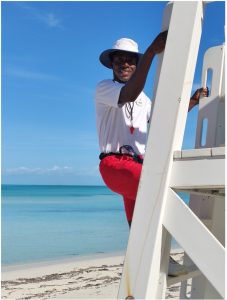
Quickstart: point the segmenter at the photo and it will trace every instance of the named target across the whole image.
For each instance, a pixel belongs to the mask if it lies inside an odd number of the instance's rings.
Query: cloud
[[[23,3],[18,3],[17,5],[21,8],[25,10],[29,13],[29,16],[43,24],[51,28],[61,28],[62,30],[63,26],[62,23],[60,19],[55,13],[51,12],[44,12],[39,10],[33,6]]]
[[[53,167],[47,168],[41,168],[39,167],[35,168],[27,167],[21,166],[23,167],[11,168],[7,169],[2,173],[10,175],[25,174],[33,174],[40,175],[44,174],[48,175],[55,174],[60,174],[71,173],[73,170],[73,168],[68,166],[63,166],[63,167],[55,165]]]
[[[43,80],[61,80],[58,77],[53,75],[40,72],[33,71],[21,68],[15,67],[7,67],[5,70],[5,74],[10,76],[14,76],[16,77],[28,79]]]
[[[27,167],[23,166],[14,168],[8,168],[4,170],[3,171],[3,175],[63,175],[70,174],[76,176],[93,176],[98,174],[98,166],[79,167],[75,169],[75,168],[67,166],[61,166],[55,165],[53,166],[48,168],[48,167],[44,168],[38,167],[33,168],[31,167]]]
[[[57,27],[62,28],[62,26],[60,20],[52,13],[47,13],[47,14],[42,16],[44,22],[50,27]]]

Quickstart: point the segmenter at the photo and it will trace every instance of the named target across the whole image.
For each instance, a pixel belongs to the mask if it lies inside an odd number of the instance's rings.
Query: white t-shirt
[[[131,145],[137,154],[145,154],[145,147],[147,139],[148,121],[150,117],[151,105],[151,101],[142,91],[134,103],[133,112],[133,120],[131,121],[126,110],[126,104],[119,106],[118,102],[121,89],[124,85],[115,81],[108,79],[110,80],[104,80],[98,83],[96,90],[96,120],[99,139],[100,151],[105,153],[112,152],[119,152],[119,148],[124,145]],[[134,129],[133,133],[131,133],[130,128],[132,125]]]

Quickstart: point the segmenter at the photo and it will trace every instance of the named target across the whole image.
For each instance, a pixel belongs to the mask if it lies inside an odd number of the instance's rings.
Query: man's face
[[[112,57],[112,65],[114,76],[114,78],[116,81],[125,83],[126,82],[130,79],[132,75],[135,71],[136,69],[137,59],[137,55],[132,53],[122,52],[124,51],[119,51],[115,53],[114,53]]]

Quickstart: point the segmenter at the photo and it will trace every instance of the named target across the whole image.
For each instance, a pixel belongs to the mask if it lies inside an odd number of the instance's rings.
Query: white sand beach
[[[2,280],[1,299],[87,299],[117,299],[117,294],[123,266],[124,255],[117,255],[115,256],[99,256],[91,257],[81,260],[67,260],[55,263],[55,262],[10,267],[2,268]],[[179,296],[179,284],[168,287],[167,294],[167,298],[177,299]],[[181,262],[183,253],[178,251],[171,256],[177,261]]]

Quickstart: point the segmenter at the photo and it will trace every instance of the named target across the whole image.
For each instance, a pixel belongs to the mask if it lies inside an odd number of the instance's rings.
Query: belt
[[[137,153],[130,154],[132,153],[128,154],[130,153],[125,153],[115,152],[117,153],[112,152],[106,153],[102,152],[101,154],[100,152],[99,159],[101,160],[108,156],[127,156],[132,157],[135,162],[142,164],[143,162],[143,158],[139,155],[135,154]]]

